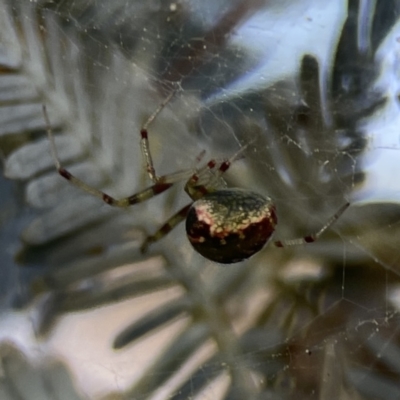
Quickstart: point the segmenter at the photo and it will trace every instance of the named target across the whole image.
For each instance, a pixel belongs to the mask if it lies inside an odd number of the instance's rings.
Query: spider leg
[[[191,202],[184,207],[167,220],[153,235],[147,237],[141,247],[141,251],[142,253],[146,251],[149,245],[159,240],[169,233],[172,230],[181,222],[185,219],[188,212],[192,204]]]
[[[143,159],[145,160],[147,172],[151,180],[155,183],[159,182],[159,177],[157,177],[149,145],[148,134],[148,127],[154,120],[176,93],[176,90],[170,93],[169,95],[158,107],[150,116],[147,120],[142,126],[140,133],[141,138],[140,142]]]
[[[345,211],[351,204],[348,202],[342,206],[325,224],[319,231],[313,234],[300,238],[293,239],[280,241],[280,240],[274,242],[275,247],[282,247],[295,246],[315,242],[332,224],[336,222]]]
[[[171,187],[173,183],[190,175],[191,171],[182,171],[175,174],[171,174],[170,176],[162,176],[159,182],[131,196],[120,199],[116,199],[106,193],[87,184],[73,175],[67,170],[63,168],[59,159],[52,131],[50,122],[45,105],[43,105],[43,112],[46,124],[46,128],[51,148],[52,155],[56,169],[61,176],[75,186],[92,195],[99,198],[111,206],[122,207],[126,207],[146,200],[165,191]]]
[[[192,175],[196,173],[197,169],[193,166],[192,168],[189,168],[165,175],[164,175],[157,177],[157,182],[155,182],[159,184],[164,183],[174,183],[182,181],[189,179]],[[201,160],[203,157],[206,151],[202,151],[196,158],[195,162],[196,162],[197,165]]]

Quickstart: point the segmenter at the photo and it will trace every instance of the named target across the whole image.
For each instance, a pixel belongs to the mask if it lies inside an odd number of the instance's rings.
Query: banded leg
[[[61,176],[75,186],[92,195],[99,198],[109,205],[119,207],[126,207],[144,201],[165,191],[171,187],[175,181],[183,179],[191,174],[191,171],[184,171],[168,176],[162,177],[163,179],[158,183],[156,183],[150,187],[128,197],[120,199],[116,199],[106,193],[87,184],[73,175],[61,165],[56,148],[54,139],[51,128],[50,122],[45,105],[43,105],[43,112],[46,124],[47,133],[50,143],[52,155],[56,169]]]
[[[184,207],[167,220],[153,235],[147,237],[142,245],[140,249],[142,253],[146,251],[149,245],[159,240],[169,233],[172,230],[181,222],[185,219],[188,212],[192,204],[190,203]]]
[[[148,132],[147,128],[154,120],[172,98],[175,95],[176,91],[172,91],[169,95],[150,116],[147,120],[143,125],[140,131],[141,138],[140,142],[143,159],[145,160],[147,172],[150,178],[155,184],[161,178],[157,177],[155,169],[150,150],[148,136]]]
[[[335,223],[350,205],[350,203],[348,202],[342,206],[326,223],[317,233],[306,236],[302,238],[298,238],[294,239],[279,241],[275,241],[274,244],[277,247],[285,247],[301,245],[314,242],[329,228]]]

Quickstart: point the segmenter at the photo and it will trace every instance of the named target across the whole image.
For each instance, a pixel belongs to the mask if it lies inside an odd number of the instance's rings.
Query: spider
[[[187,180],[184,189],[192,201],[177,212],[164,223],[154,234],[147,237],[140,248],[144,253],[150,245],[159,240],[171,231],[181,222],[186,219],[186,229],[187,237],[194,249],[205,258],[221,264],[232,264],[247,259],[262,249],[274,233],[278,220],[275,206],[271,198],[263,196],[255,192],[238,188],[228,188],[220,189],[215,186],[218,180],[229,168],[233,162],[241,157],[243,148],[230,158],[220,161],[212,159],[198,169],[190,169],[166,175],[157,176],[150,150],[148,136],[148,127],[171,99],[176,92],[172,92],[150,116],[140,129],[140,144],[148,175],[153,185],[128,197],[117,199],[87,184],[73,175],[61,165],[58,155],[46,107],[43,104],[43,112],[52,155],[56,169],[61,176],[75,186],[88,193],[99,198],[109,205],[124,208],[147,200],[166,191],[179,181]],[[316,241],[344,212],[351,205],[348,201],[326,222],[318,232],[301,238],[272,242],[277,247],[293,246]],[[196,160],[200,162],[202,154]]]

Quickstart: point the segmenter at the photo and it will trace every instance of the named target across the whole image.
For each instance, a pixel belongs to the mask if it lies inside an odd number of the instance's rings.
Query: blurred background
[[[5,400],[88,399],[103,400],[272,399],[400,399],[399,250],[400,233],[399,132],[400,3],[394,0],[277,0],[160,1],[112,0],[0,0],[0,154],[2,159],[0,185],[0,398]],[[318,231],[347,200],[352,205],[330,229],[314,244],[280,249],[270,245],[245,262],[229,265],[215,264],[196,253],[187,240],[183,223],[143,254],[139,249],[146,235],[153,233],[172,215],[190,201],[181,181],[163,194],[126,209],[115,209],[73,186],[56,173],[51,155],[42,108],[46,104],[61,163],[79,178],[117,198],[129,196],[151,185],[139,146],[141,127],[173,90],[176,94],[149,127],[149,141],[156,169],[160,175],[193,168],[200,153],[205,159],[227,159],[240,150],[243,155],[217,183],[252,190],[273,199],[279,220],[274,240],[297,238]]]

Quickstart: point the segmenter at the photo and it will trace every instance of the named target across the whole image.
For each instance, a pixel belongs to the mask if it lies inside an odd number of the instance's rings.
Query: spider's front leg
[[[141,138],[140,141],[141,149],[143,158],[146,164],[146,169],[150,179],[156,184],[160,179],[156,174],[156,173],[151,153],[149,144],[148,135],[148,127],[155,119],[158,115],[164,108],[176,93],[176,90],[169,94],[169,95],[158,107],[150,116],[147,120],[142,126],[140,133]]]
[[[174,184],[174,179],[177,180],[177,176],[173,175],[170,177],[161,177],[157,183],[139,192],[127,197],[120,199],[116,199],[106,193],[91,186],[76,177],[61,165],[58,155],[52,131],[50,122],[45,105],[43,105],[43,112],[46,124],[46,128],[51,148],[52,155],[56,169],[62,177],[81,190],[99,198],[109,205],[119,207],[127,207],[149,199],[169,189]]]

